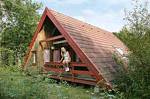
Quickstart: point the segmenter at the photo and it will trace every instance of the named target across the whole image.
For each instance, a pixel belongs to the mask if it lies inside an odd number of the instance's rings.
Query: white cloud
[[[95,25],[99,27],[107,30],[113,32],[118,31],[122,28],[123,24],[122,18],[123,14],[123,13],[122,9],[120,12],[111,11],[111,10],[107,12],[103,13],[99,12],[99,13],[94,11],[90,9],[85,9],[84,11],[83,9],[81,16],[77,19],[83,20],[81,21],[87,22],[91,24]]]

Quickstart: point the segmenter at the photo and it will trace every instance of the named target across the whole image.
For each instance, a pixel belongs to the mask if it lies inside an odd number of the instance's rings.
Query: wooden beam
[[[61,35],[57,36],[56,36],[48,38],[45,40],[41,40],[40,43],[42,42],[46,42],[55,40],[63,38],[63,36]]]
[[[81,74],[86,75],[94,75],[92,72],[88,71],[76,70],[72,70],[70,71],[74,74],[80,74],[83,75]]]
[[[53,65],[62,66],[63,64],[64,63],[54,62],[47,62],[43,65],[45,66],[49,65]]]
[[[62,41],[56,41],[52,43],[54,44],[58,44],[67,43],[67,41],[65,40],[60,40]]]
[[[70,65],[70,66],[74,66],[85,67],[88,65],[84,63],[71,62]],[[47,62],[46,61],[45,66],[48,65],[53,65],[62,66],[63,64],[64,63],[54,62]]]
[[[73,66],[86,67],[87,65],[88,64],[82,63],[71,62],[70,65]]]
[[[89,71],[77,70],[70,70],[70,73],[75,74],[88,75],[93,75],[95,74]],[[58,68],[54,68],[46,66],[44,69],[47,71],[53,71],[59,73],[61,73],[66,72],[62,69]]]
[[[53,71],[59,73],[65,72],[63,69],[57,68],[45,67],[43,68],[47,71]]]
[[[52,75],[48,77],[55,79],[56,79],[69,81],[79,83],[91,85],[96,85],[96,81],[94,80],[90,80],[80,79],[74,78],[74,79],[66,77],[63,77],[53,76]]]

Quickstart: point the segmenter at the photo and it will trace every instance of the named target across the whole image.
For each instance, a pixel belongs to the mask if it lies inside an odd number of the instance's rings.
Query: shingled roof
[[[71,34],[70,35],[83,52],[88,58],[95,66],[96,68],[106,80],[110,82],[112,81],[117,68],[118,68],[116,64],[112,58],[112,53],[114,53],[115,49],[114,47],[119,48],[120,48],[125,51],[126,50],[126,46],[112,33],[89,24],[78,20],[73,18],[57,12],[53,10],[49,10],[54,16],[59,23],[60,23],[67,33]]]
[[[95,26],[89,24],[78,20],[74,18],[67,16],[61,13],[59,13],[53,10],[46,8],[40,21],[36,31],[32,40],[29,47],[31,51],[31,49],[36,38],[38,33],[40,30],[43,24],[46,17],[47,16],[48,16],[50,20],[54,23],[60,32],[62,32],[62,34],[65,38],[67,40],[71,42],[67,42],[75,49],[77,46],[77,50],[83,54],[79,56],[84,56],[85,60],[84,62],[89,62],[92,67],[96,74],[100,75],[105,81],[110,82],[114,79],[116,72],[116,71],[118,67],[112,57],[112,55],[116,49],[114,48],[121,48],[124,52],[127,49],[125,45],[112,33]],[[28,56],[27,55],[25,63],[27,62],[27,60]]]

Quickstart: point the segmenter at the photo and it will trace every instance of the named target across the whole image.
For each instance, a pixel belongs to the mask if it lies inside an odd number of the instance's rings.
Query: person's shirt
[[[68,51],[65,53],[63,53],[63,60],[66,60],[71,61],[71,59]]]

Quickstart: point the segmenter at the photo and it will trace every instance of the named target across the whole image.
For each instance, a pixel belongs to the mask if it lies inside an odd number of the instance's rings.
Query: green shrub
[[[150,13],[148,9],[149,4],[147,2],[143,3],[140,3],[139,0],[134,0],[133,4],[134,4],[133,10],[126,12],[126,15],[125,20],[127,21],[128,25],[119,32],[121,33],[115,34],[126,44],[130,51],[129,56],[129,61],[128,68],[126,72],[122,71],[122,68],[120,71],[119,76],[117,81],[118,85],[118,89],[122,92],[127,99],[149,99],[150,95],[150,53]]]
[[[0,48],[0,65],[3,66],[8,66],[13,65],[14,59],[13,54],[15,53],[11,50],[6,48]]]

